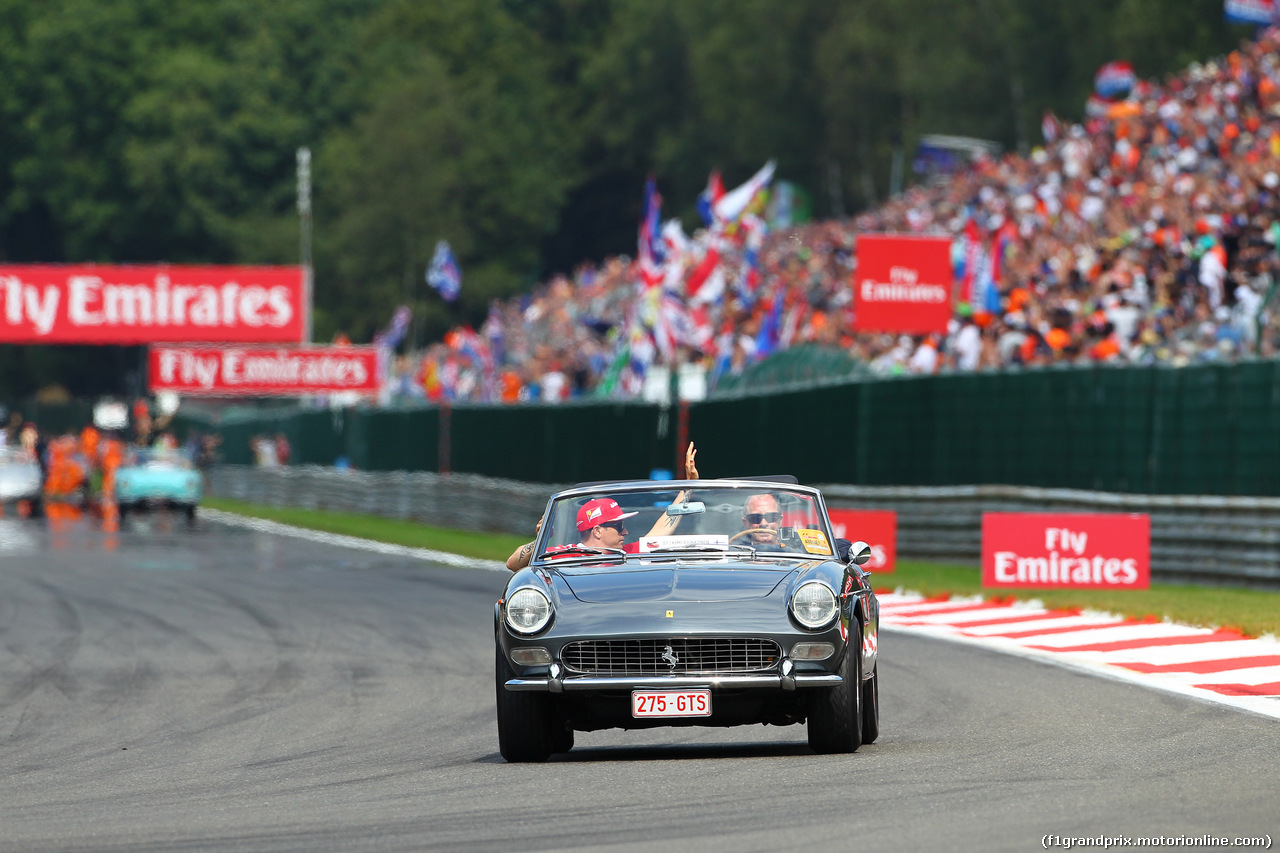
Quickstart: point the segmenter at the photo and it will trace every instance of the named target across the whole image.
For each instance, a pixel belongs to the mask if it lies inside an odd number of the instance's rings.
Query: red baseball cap
[[[585,532],[599,525],[628,518],[637,515],[636,511],[624,513],[616,500],[605,498],[589,500],[579,510],[577,514],[577,529],[581,532]]]

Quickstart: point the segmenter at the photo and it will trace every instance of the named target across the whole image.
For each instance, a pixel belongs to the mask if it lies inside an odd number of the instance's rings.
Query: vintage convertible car
[[[202,498],[202,483],[200,474],[187,454],[177,450],[159,449],[139,449],[130,453],[116,470],[114,477],[114,494],[121,523],[133,512],[156,508],[164,508],[184,513],[188,522],[194,522],[197,507]]]
[[[807,724],[808,743],[817,753],[851,752],[878,737],[878,602],[860,566],[871,557],[868,545],[834,539],[821,492],[786,477],[733,480],[639,481],[586,484],[553,495],[529,566],[513,574],[495,607],[497,716],[500,752],[507,761],[541,761],[573,747],[574,732],[613,728]],[[620,547],[601,546],[603,538]]]
[[[2,447],[0,451],[0,506],[25,504],[29,512],[38,514],[40,508],[43,484],[41,468],[34,458],[19,447]]]

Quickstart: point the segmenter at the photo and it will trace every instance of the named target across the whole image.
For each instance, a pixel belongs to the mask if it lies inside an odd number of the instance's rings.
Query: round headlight
[[[506,604],[506,623],[516,632],[526,634],[534,633],[544,628],[551,616],[550,602],[546,595],[534,588],[528,587],[517,590],[511,595]]]
[[[800,586],[792,597],[792,612],[801,624],[809,628],[820,628],[832,621],[837,611],[837,604],[835,595],[827,585],[818,581],[810,581]]]

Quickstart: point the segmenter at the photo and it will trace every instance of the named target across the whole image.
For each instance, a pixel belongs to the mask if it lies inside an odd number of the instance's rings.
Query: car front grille
[[[780,659],[780,648],[776,642],[766,639],[742,638],[697,638],[693,639],[624,639],[574,642],[565,646],[561,653],[562,662],[568,672],[604,676],[638,676],[642,675],[744,673],[767,671],[775,667]]]

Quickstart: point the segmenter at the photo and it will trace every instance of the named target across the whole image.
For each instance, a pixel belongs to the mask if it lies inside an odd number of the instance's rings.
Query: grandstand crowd
[[[883,374],[986,370],[1060,363],[1185,364],[1275,355],[1280,345],[1280,312],[1269,310],[1280,258],[1280,29],[1271,28],[1229,55],[1158,81],[1138,81],[1124,98],[1094,104],[1082,123],[1066,126],[1046,116],[1043,145],[1026,157],[1013,154],[974,162],[944,183],[915,186],[881,206],[847,220],[818,222],[767,233],[751,210],[732,223],[714,223],[687,239],[677,230],[660,284],[645,277],[640,258],[616,257],[555,277],[522,298],[494,303],[482,329],[456,328],[420,358],[402,358],[394,365],[394,393],[438,400],[558,400],[581,395],[639,397],[646,371],[662,365],[693,364],[703,367],[711,385],[774,352],[804,342],[845,349],[870,371]],[[853,281],[858,234],[883,232],[951,236],[961,257],[966,240],[984,247],[998,271],[986,296],[960,301],[947,334],[923,336],[853,332]],[[701,281],[715,258],[714,285]]]

